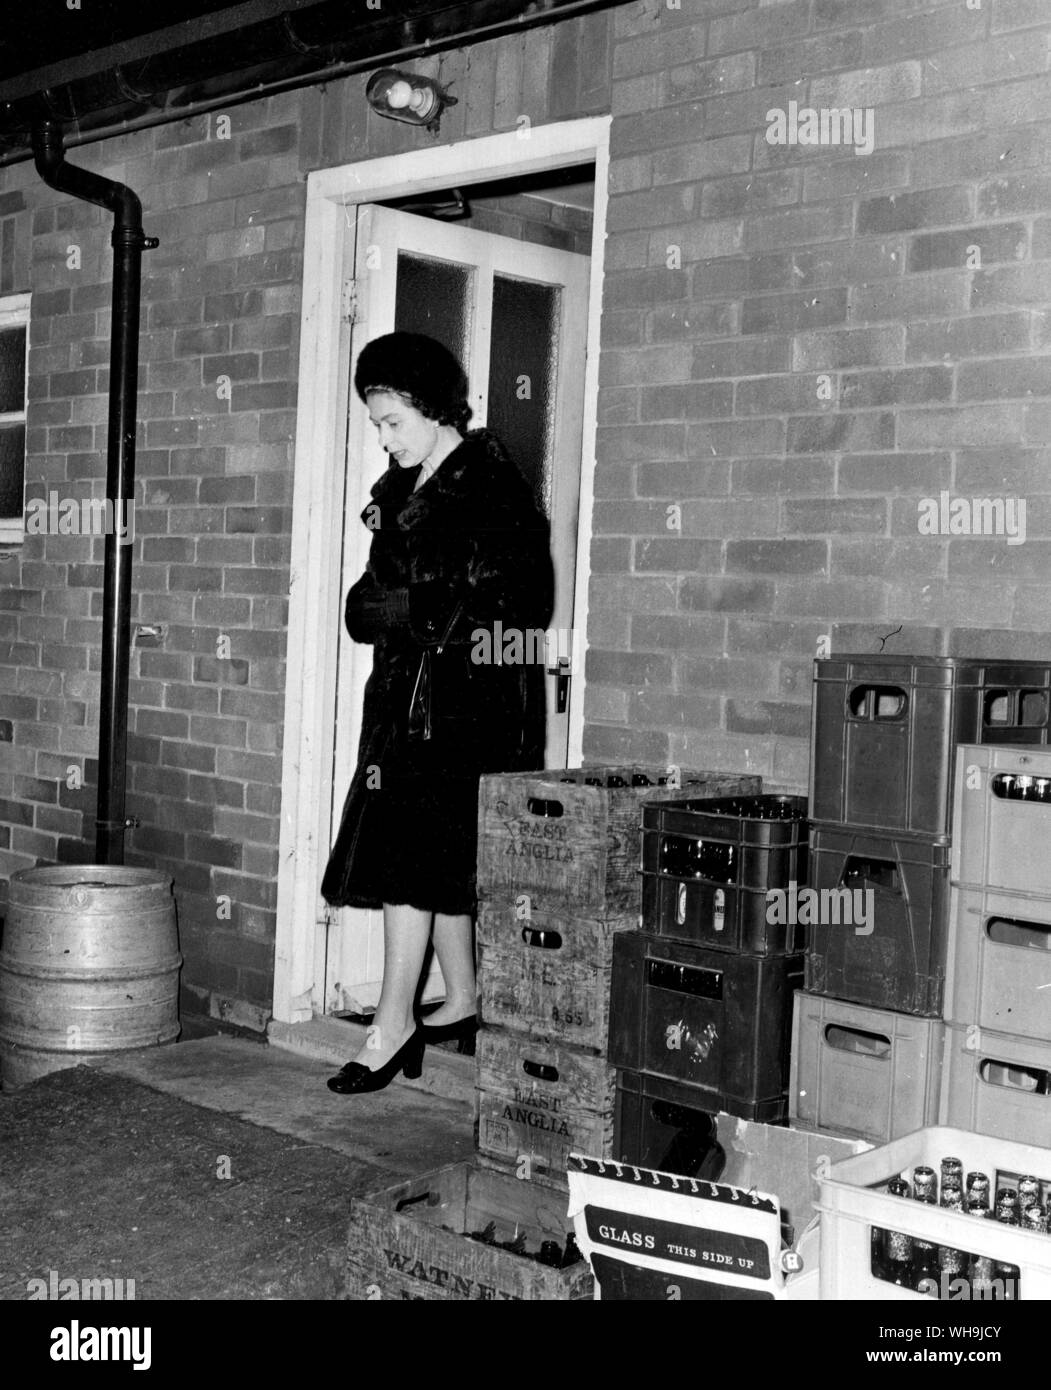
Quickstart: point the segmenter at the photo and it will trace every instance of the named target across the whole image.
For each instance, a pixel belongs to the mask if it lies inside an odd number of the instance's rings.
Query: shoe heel
[[[407,1058],[403,1068],[403,1073],[406,1079],[416,1079],[421,1076],[424,1051],[424,1045],[421,1041],[413,1050]]]

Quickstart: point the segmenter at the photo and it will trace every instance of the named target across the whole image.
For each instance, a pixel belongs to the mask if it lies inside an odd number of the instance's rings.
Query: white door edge
[[[333,652],[340,633],[340,570],[349,369],[349,334],[341,317],[341,286],[351,273],[354,219],[346,207],[447,187],[451,179],[515,177],[575,162],[595,161],[595,191],[578,530],[574,627],[586,633],[597,414],[598,352],[607,203],[610,116],[599,116],[516,131],[314,172],[308,176],[294,478],[274,980],[273,1017],[281,1023],[302,1023],[312,1018],[317,920],[323,908],[317,889],[328,852],[329,810],[332,794],[331,720],[335,705]],[[584,690],[582,665],[571,708],[568,766],[578,766],[582,758]]]

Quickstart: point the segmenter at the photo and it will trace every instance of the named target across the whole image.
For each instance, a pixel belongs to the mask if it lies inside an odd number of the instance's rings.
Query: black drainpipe
[[[141,263],[141,251],[158,246],[158,239],[143,236],[141,200],[126,186],[65,162],[61,127],[46,121],[33,129],[33,149],[37,171],[50,187],[107,209],[115,216],[112,237],[114,264],[111,317],[111,339],[106,492],[114,521],[105,538],[102,669],[96,829],[96,861],[101,864],[122,864],[124,856],[127,727],[134,472]],[[122,520],[128,527],[127,543],[121,543],[117,531]]]

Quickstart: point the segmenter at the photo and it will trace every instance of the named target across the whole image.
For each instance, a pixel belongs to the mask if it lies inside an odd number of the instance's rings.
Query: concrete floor
[[[473,1103],[463,1098],[451,1098],[396,1081],[384,1091],[364,1096],[340,1096],[329,1092],[324,1082],[334,1071],[330,1062],[297,1056],[277,1048],[220,1035],[116,1056],[102,1068],[190,1102],[377,1165],[397,1178],[468,1158],[474,1153]],[[433,1074],[443,1066],[443,1059],[431,1060],[437,1049],[430,1049],[425,1070]]]

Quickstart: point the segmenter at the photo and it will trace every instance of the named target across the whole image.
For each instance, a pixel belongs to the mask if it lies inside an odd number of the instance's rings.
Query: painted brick
[[[728,378],[788,370],[792,365],[792,340],[786,337],[781,339],[763,337],[752,341],[700,345],[693,353],[691,374],[695,379]]]
[[[729,483],[729,465],[725,461],[693,456],[687,461],[680,462],[640,463],[636,471],[636,488],[640,497],[659,497],[680,500],[696,496],[713,496],[727,493]]]
[[[730,535],[737,537],[763,537],[777,530],[777,507],[774,499],[751,500],[715,498],[689,501],[683,504],[682,522],[684,534],[691,536],[720,537]]]
[[[664,71],[659,97],[663,103],[674,103],[752,87],[755,83],[756,59],[752,52],[744,52],[706,62],[697,62],[671,67]]]
[[[736,461],[732,464],[731,483],[733,496],[754,495],[777,497],[783,495],[803,496],[810,495],[829,495],[834,489],[835,465],[832,459],[809,456],[797,456],[783,459],[751,459]]]
[[[1022,407],[1017,405],[902,410],[898,417],[898,442],[900,447],[908,449],[957,445],[973,446],[985,444],[1018,442],[1022,436]]]
[[[978,213],[985,216],[1001,216],[1013,213],[1039,211],[1044,211],[1051,207],[1051,175],[1028,172],[1009,177],[1000,178],[982,185],[978,194]]]
[[[687,456],[712,458],[783,453],[785,442],[785,422],[773,418],[700,423],[687,426]]]
[[[796,540],[729,540],[726,547],[726,563],[728,571],[742,571],[753,574],[824,574],[828,569],[828,542]]]
[[[861,62],[863,33],[859,28],[843,32],[798,40],[764,48],[760,55],[759,80],[764,84],[807,79],[813,74],[841,68],[857,68]]]
[[[885,533],[887,524],[887,503],[881,499],[833,499],[822,501],[811,498],[799,501],[785,500],[782,504],[783,531],[797,535],[816,534],[848,534],[857,532],[877,535]]]
[[[771,375],[739,381],[735,389],[735,408],[738,415],[765,415],[812,410],[822,405],[819,395],[819,381],[816,375],[797,374]]]
[[[627,653],[589,648],[586,657],[586,679],[601,684],[630,687],[651,684],[668,687],[671,683],[672,670],[670,657],[647,652]]]
[[[847,289],[841,288],[818,293],[808,292],[800,294],[772,295],[744,299],[742,306],[741,330],[742,334],[788,332],[829,326],[844,323],[847,317]]]
[[[655,185],[683,182],[693,182],[723,174],[737,173],[749,169],[751,162],[751,136],[734,134],[717,138],[709,138],[692,145],[656,150],[653,155],[653,181]]]
[[[848,329],[800,335],[794,340],[790,366],[796,370],[825,370],[869,366],[891,366],[903,363],[905,329],[902,324],[889,327],[873,329]]]
[[[718,566],[721,562],[721,545],[717,542],[689,539],[636,538],[633,543],[634,555],[633,569],[637,573],[663,573],[677,575],[691,573]]]
[[[952,473],[952,459],[948,453],[908,454],[867,454],[843,457],[837,469],[836,490],[839,495],[853,493],[878,493],[882,495],[899,492],[931,494],[949,486]]]
[[[724,647],[725,620],[717,615],[685,615],[657,615],[650,617],[634,617],[631,621],[631,647],[637,651],[671,652],[677,654]]]
[[[745,230],[745,245],[751,250],[761,250],[831,240],[850,234],[853,212],[849,202],[825,204],[819,208],[791,209],[750,217]]]
[[[726,217],[798,202],[802,181],[802,170],[790,169],[746,176],[737,176],[708,181],[702,190],[700,210],[703,217]]]
[[[714,338],[722,339],[739,332],[739,305],[714,302],[708,303],[694,299],[685,304],[654,309],[645,316],[646,339],[652,342],[664,342],[687,339],[695,343]]]
[[[714,613],[764,611],[771,606],[774,596],[774,583],[769,580],[724,577],[708,578],[686,578],[680,588],[680,604],[684,610]]]
[[[982,35],[981,41],[952,51],[940,51],[935,58],[923,62],[923,90],[926,95],[958,89],[969,91],[978,86],[1047,71],[1047,48],[1038,40],[1045,35],[1031,43],[1020,41],[1018,37],[991,39]],[[984,18],[979,12],[971,12],[973,19],[980,21]],[[1046,11],[1043,18],[1046,32],[1048,18]]]
[[[922,83],[922,70],[919,61],[906,61],[854,70],[849,72],[815,78],[810,84],[808,103],[813,107],[880,107],[904,102],[920,94]]]
[[[647,33],[615,46],[613,60],[613,77],[621,77],[649,71],[662,72],[674,63],[694,60],[703,57],[706,51],[707,24],[678,25],[671,31]]]
[[[863,411],[859,413],[835,412],[825,415],[792,417],[788,422],[787,435],[787,449],[789,453],[814,453],[875,451],[894,447],[896,414],[889,412]]]
[[[1035,303],[1051,302],[1051,263],[1038,262],[974,273],[972,284],[971,310],[1017,305],[1027,307]]]
[[[873,232],[878,233],[916,229],[925,226],[949,225],[967,220],[971,214],[971,193],[966,189],[957,187],[887,195],[861,200],[858,209],[857,228],[859,233]]]
[[[1051,357],[1033,357],[1027,360],[998,360],[973,362],[962,365],[957,371],[957,399],[962,400],[1014,399],[1051,394]]]
[[[839,402],[842,407],[857,408],[861,407],[947,401],[953,396],[953,373],[950,367],[930,367],[880,371],[844,373],[840,383]]]
[[[910,324],[907,331],[906,358],[911,361],[938,358],[949,360],[993,354],[1028,351],[1031,345],[1032,317],[1027,311],[987,314],[952,320]]]
[[[726,718],[726,730],[731,733],[765,734],[770,733],[804,737],[810,732],[810,706],[766,701],[748,702],[730,699],[727,703]]]

